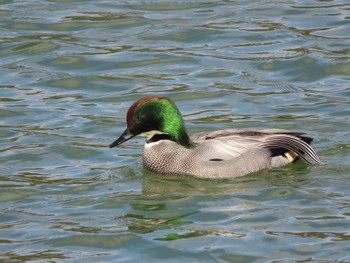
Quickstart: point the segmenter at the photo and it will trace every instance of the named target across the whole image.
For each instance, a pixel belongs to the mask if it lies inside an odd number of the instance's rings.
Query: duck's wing
[[[269,151],[272,163],[277,161],[285,164],[286,159],[288,163],[300,158],[309,163],[322,163],[314,150],[310,145],[312,138],[305,136],[304,133],[294,132],[290,132],[285,130],[275,129],[268,129],[270,130],[252,131],[230,130],[223,130],[206,133],[199,133],[195,134],[191,137],[192,141],[199,145],[199,149],[203,149],[202,153],[208,161],[226,161],[238,157],[251,150],[264,149]]]
[[[201,143],[204,141],[214,139],[224,139],[233,136],[247,137],[247,138],[251,137],[255,137],[255,138],[259,137],[261,138],[267,135],[282,134],[287,134],[295,136],[300,136],[305,135],[305,133],[297,132],[291,132],[287,130],[281,129],[266,129],[257,131],[251,130],[243,130],[227,129],[225,130],[220,130],[209,132],[202,132],[196,133],[191,136],[191,140],[196,143]],[[312,140],[312,138],[310,138],[310,143]]]

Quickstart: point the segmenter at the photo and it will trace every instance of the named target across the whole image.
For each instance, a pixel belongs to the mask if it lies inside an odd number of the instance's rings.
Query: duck
[[[322,162],[310,144],[314,140],[303,132],[293,132],[281,129],[245,130],[227,129],[208,132],[199,132],[189,136],[186,129],[182,115],[174,102],[165,96],[146,96],[135,101],[128,110],[126,116],[126,130],[108,147],[112,148],[118,146],[136,136],[146,136],[146,142],[142,153],[143,165],[146,169],[156,173],[210,179],[220,179],[241,177],[261,170],[281,167],[301,159],[310,164],[322,164]]]

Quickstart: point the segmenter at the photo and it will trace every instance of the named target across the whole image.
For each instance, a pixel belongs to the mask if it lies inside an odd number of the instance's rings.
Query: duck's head
[[[169,98],[158,96],[149,96],[137,100],[129,109],[126,117],[127,127],[123,134],[108,147],[113,148],[132,138],[138,135],[147,137],[147,142],[150,142],[165,139],[171,140],[184,146],[189,148],[192,144],[186,132],[182,116],[174,103]]]

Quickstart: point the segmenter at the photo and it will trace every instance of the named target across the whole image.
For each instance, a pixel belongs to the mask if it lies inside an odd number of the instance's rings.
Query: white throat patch
[[[151,130],[153,131],[148,131],[140,134],[139,136],[148,137],[146,138],[151,138],[155,135],[160,134],[167,134],[158,130]]]

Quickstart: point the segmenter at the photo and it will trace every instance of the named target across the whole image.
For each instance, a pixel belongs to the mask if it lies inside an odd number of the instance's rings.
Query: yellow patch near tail
[[[286,158],[287,158],[290,163],[294,162],[295,160],[298,156],[295,152],[291,151],[289,151],[285,153]]]

